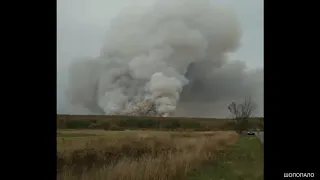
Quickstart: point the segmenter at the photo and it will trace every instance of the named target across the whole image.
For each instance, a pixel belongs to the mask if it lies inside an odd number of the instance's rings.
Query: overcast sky
[[[57,0],[57,7],[57,85],[58,107],[59,109],[64,102],[64,93],[67,81],[67,68],[70,61],[71,60],[78,57],[89,56],[97,56],[104,41],[104,37],[110,21],[112,19],[126,6],[139,2],[142,4],[151,4],[154,0],[69,0]],[[263,67],[263,0],[213,0],[213,2],[218,2],[223,4],[227,4],[233,8],[238,15],[243,31],[242,45],[239,49],[231,58],[232,59],[242,60],[247,62],[248,67],[252,68],[257,67]]]

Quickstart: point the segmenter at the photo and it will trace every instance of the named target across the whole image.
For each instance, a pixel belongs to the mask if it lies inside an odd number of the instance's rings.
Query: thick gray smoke
[[[247,72],[245,64],[240,61],[228,61],[227,54],[236,51],[239,45],[242,32],[236,15],[228,9],[214,6],[207,0],[161,0],[149,9],[134,7],[125,11],[112,21],[106,37],[106,42],[98,57],[78,59],[71,64],[69,71],[69,84],[67,95],[72,105],[71,113],[78,114],[112,114],[135,115],[143,114],[156,115],[167,115],[176,112],[180,115],[194,115],[199,116],[204,109],[199,104],[210,106],[216,102],[227,102],[247,97],[258,97],[261,105],[263,101],[263,70],[257,70],[253,72]],[[150,106],[155,107],[152,113],[148,110]]]

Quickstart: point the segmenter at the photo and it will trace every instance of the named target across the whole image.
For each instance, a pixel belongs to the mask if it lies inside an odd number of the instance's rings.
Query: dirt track
[[[259,138],[262,143],[264,143],[264,132],[258,132],[260,133],[256,132],[255,131],[255,135]]]

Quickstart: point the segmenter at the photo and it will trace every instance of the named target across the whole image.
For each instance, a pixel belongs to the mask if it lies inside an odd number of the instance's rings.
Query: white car
[[[247,135],[255,135],[255,132],[251,130],[248,130],[247,133]]]

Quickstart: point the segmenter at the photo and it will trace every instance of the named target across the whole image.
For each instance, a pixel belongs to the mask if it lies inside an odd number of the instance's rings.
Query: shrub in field
[[[162,120],[161,122],[160,120],[160,125],[161,129],[173,130],[176,129],[180,128],[181,125],[179,121],[175,120]]]
[[[159,120],[151,119],[135,119],[129,120],[131,119],[128,119],[124,120],[119,120],[115,122],[118,126],[127,128],[132,129],[139,129],[143,128],[154,129],[158,129],[161,122]]]
[[[159,125],[160,122],[158,120],[146,119],[141,119],[143,120],[138,120],[136,125],[137,125],[138,128],[144,128],[153,129],[157,129]]]
[[[126,130],[122,127],[120,127],[116,125],[109,125],[111,126],[107,129],[104,130],[118,131],[122,131]]]
[[[100,129],[102,127],[101,123],[91,123],[88,128],[91,129]]]
[[[64,123],[65,128],[68,129],[83,129],[90,128],[88,127],[92,124],[91,123],[90,121],[78,120],[66,120]]]
[[[184,121],[186,122],[182,122],[180,127],[184,129],[194,129],[192,130],[204,128],[204,126],[202,126],[199,122],[193,121]]]
[[[123,120],[114,121],[114,123],[118,125],[120,127],[121,127],[130,128],[128,129],[133,128],[133,129],[137,128],[136,122],[132,120],[126,119],[121,119]]]
[[[111,126],[109,122],[103,122],[102,124],[101,122],[101,127],[105,130],[109,130]]]

